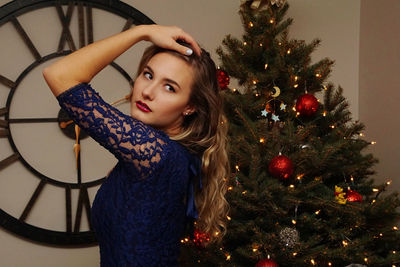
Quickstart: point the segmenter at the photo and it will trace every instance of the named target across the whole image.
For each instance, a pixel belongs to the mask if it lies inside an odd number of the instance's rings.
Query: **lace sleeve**
[[[142,122],[134,119],[130,116],[124,114],[117,109],[105,102],[93,88],[88,84],[82,83],[60,94],[57,98],[61,107],[70,115],[73,120],[93,138],[99,143],[115,155],[116,158],[127,163],[132,163],[135,168],[139,171],[142,177],[148,176],[155,168],[162,158],[163,153],[168,142],[168,136],[148,126]]]

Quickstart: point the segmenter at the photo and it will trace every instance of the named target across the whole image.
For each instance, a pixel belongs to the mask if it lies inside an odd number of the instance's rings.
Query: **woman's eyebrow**
[[[177,84],[179,83],[169,78],[165,78],[164,80],[169,83],[176,85],[180,90],[181,88],[179,84]],[[146,69],[147,69],[152,73],[154,74],[154,72],[152,68],[150,66],[146,65],[145,68]]]

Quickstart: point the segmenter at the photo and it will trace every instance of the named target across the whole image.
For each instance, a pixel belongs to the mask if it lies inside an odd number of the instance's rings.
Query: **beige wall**
[[[400,96],[392,97],[400,83],[395,73],[399,66],[398,53],[395,48],[399,47],[399,41],[389,34],[397,32],[399,22],[397,18],[397,28],[389,19],[395,19],[394,13],[399,13],[399,5],[397,0],[386,1],[391,4],[380,5],[368,0],[366,4],[361,4],[361,0],[290,0],[289,16],[294,17],[294,24],[290,32],[292,37],[309,41],[317,37],[322,38],[322,45],[313,55],[314,61],[327,56],[337,61],[330,80],[345,87],[345,96],[350,100],[353,117],[359,118],[367,124],[367,137],[373,139],[383,130],[387,132],[375,147],[383,163],[377,167],[380,173],[388,171],[385,175],[394,177],[397,171],[395,164],[399,147],[395,140],[389,141],[397,133],[394,129],[387,131],[399,123],[395,112],[394,105]],[[178,25],[194,35],[215,57],[215,49],[227,33],[239,36],[242,31],[238,13],[239,0],[205,0],[201,1],[159,0],[126,0],[127,3],[135,7],[159,24]],[[0,266],[7,266],[98,266],[98,248],[67,249],[44,246],[25,241],[0,229]],[[387,112],[392,111],[387,117],[378,112]],[[382,15],[375,13],[374,9],[382,11]],[[0,0],[0,5],[9,2],[6,0]],[[387,50],[381,50],[384,43]],[[379,95],[367,95],[372,92]]]
[[[295,19],[290,31],[290,36],[297,39],[302,39],[308,42],[316,38],[321,39],[321,44],[311,56],[314,62],[327,57],[335,61],[329,81],[344,88],[344,95],[348,100],[350,104],[350,110],[353,114],[353,118],[358,119],[358,107],[359,103],[358,96],[359,81],[358,77],[359,61],[360,0],[337,0],[333,1],[325,0],[289,0],[290,5],[288,16]]]
[[[160,0],[142,0],[138,1],[126,0],[127,3],[141,11],[159,24],[176,25],[193,34],[208,51],[215,57],[215,50],[226,34],[240,35],[241,30],[241,24],[238,14],[238,1],[226,0],[181,1],[177,0],[164,1]],[[0,266],[15,267],[23,267],[27,266],[36,267],[71,266],[78,267],[99,266],[99,261],[98,247],[66,249],[41,245],[16,237],[0,228]],[[43,21],[31,23],[34,25],[28,25],[29,18],[25,17],[21,21],[35,43],[44,41],[51,42],[58,38],[61,28],[57,32],[57,38],[51,38],[48,31],[40,31]],[[114,27],[110,21],[101,21],[95,25],[94,37],[104,35]],[[125,69],[131,72],[135,71],[135,56],[128,52],[128,58],[132,55],[131,59],[119,61]],[[61,209],[51,208],[53,199],[43,193],[38,201],[46,202],[47,210],[54,212]],[[35,69],[33,74],[27,78],[36,80],[36,84],[40,83],[37,79],[43,80],[40,75],[40,71]],[[7,193],[11,197],[15,192],[0,193],[0,202],[7,201]],[[0,84],[0,108],[5,105],[5,94],[1,93],[3,91]],[[49,15],[47,23],[58,23],[55,11],[53,15]],[[7,71],[7,66],[2,66],[8,63],[3,60],[0,64],[0,73],[4,74],[3,70]],[[32,192],[36,185],[25,185],[27,191]],[[0,143],[0,159],[5,158],[2,154],[4,145]],[[55,105],[56,101],[52,98],[46,106]],[[8,0],[0,0],[0,6],[8,2]],[[99,23],[104,30],[99,32],[97,27]],[[0,48],[6,42],[0,38]],[[113,81],[113,87],[118,86],[119,81]],[[33,34],[31,29],[40,29]],[[12,74],[6,73],[8,77],[14,78]],[[8,27],[7,30],[13,31],[13,27]],[[22,56],[19,52],[14,56]],[[0,192],[2,180],[0,178]],[[116,29],[121,29],[119,24]],[[101,167],[101,162],[96,168]],[[93,200],[93,194],[89,198]],[[43,46],[48,45],[44,42]]]
[[[400,190],[399,168],[400,154],[400,144],[399,140],[400,124],[400,117],[398,113],[400,100],[400,36],[399,32],[400,28],[400,1],[396,0],[375,1],[373,0],[363,0],[361,4],[360,61],[360,83],[359,102],[360,120],[366,124],[366,137],[377,142],[370,150],[380,161],[376,168],[377,173],[376,177],[377,181],[384,182],[388,180],[394,180],[390,190]]]

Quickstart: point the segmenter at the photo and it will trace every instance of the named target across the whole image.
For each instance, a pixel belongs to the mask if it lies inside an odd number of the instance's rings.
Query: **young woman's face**
[[[179,133],[183,120],[185,115],[192,113],[194,110],[189,103],[191,88],[193,77],[193,71],[190,65],[182,59],[169,53],[159,53],[152,57],[135,81],[131,101],[131,116],[155,128],[165,131],[167,134],[172,135]]]

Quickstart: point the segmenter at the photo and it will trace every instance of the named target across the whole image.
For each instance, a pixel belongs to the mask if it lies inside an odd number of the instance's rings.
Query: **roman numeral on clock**
[[[29,37],[26,32],[23,28],[21,24],[19,22],[16,17],[13,17],[11,20],[12,23],[22,38],[36,60],[40,60],[42,58],[40,54]]]
[[[16,86],[16,83],[12,81],[4,76],[0,75],[0,83],[10,88],[12,88]]]
[[[71,192],[71,187],[65,187],[66,205],[66,232],[79,232],[80,230],[82,219],[82,213],[85,211],[89,226],[89,229],[92,230],[92,226],[90,220],[91,213],[90,210],[90,202],[88,192],[86,186],[80,186],[77,206],[74,224],[73,227],[72,215]]]
[[[77,7],[78,26],[79,34],[79,48],[84,47],[84,46],[93,42],[93,23],[92,8],[89,4],[84,5],[82,2],[78,2]],[[56,9],[62,25],[63,30],[59,40],[58,51],[59,52],[63,51],[66,42],[68,45],[70,50],[74,51],[76,50],[76,46],[71,33],[70,28],[70,24],[74,10],[75,5],[71,1],[68,6],[67,10],[65,14],[60,4],[56,4]]]
[[[8,136],[9,134],[8,125],[8,121],[0,119],[0,138],[3,138]],[[4,107],[2,108],[0,108],[0,117],[6,115],[8,112],[8,108]]]

